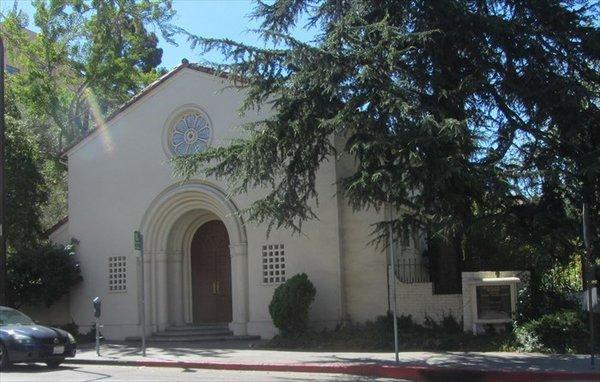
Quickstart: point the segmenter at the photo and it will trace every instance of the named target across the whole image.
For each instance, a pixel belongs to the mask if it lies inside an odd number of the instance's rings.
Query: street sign
[[[143,239],[141,233],[138,231],[134,231],[134,246],[135,250],[142,250],[143,243]]]

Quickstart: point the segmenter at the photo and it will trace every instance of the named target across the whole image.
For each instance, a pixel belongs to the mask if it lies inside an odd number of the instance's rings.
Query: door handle
[[[216,294],[216,284],[213,280],[211,287],[213,289],[211,290],[212,294]]]
[[[217,294],[220,294],[220,285],[219,281],[216,281],[216,288]]]

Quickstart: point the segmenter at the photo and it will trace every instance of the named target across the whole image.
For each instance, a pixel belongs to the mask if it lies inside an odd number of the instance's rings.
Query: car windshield
[[[35,323],[33,320],[24,314],[16,310],[8,308],[0,308],[0,326],[7,325],[34,325]]]

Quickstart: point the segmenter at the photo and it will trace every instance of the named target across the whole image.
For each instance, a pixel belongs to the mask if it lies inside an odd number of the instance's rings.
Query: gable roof
[[[109,116],[105,118],[104,122],[108,123],[130,107],[166,81],[185,68],[187,68],[224,79],[228,79],[230,78],[227,73],[193,63],[189,63],[188,59],[183,59],[181,64],[171,70],[151,83],[112,112]],[[66,161],[69,153],[73,148],[89,138],[102,127],[96,125],[91,129],[81,138],[65,148],[59,155],[60,159]]]

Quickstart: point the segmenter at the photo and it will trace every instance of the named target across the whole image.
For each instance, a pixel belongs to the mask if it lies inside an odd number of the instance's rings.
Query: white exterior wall
[[[36,321],[44,325],[57,326],[65,325],[73,322],[70,312],[70,298],[68,294],[63,296],[49,307],[44,305],[36,306],[24,306],[19,309]]]
[[[62,245],[66,245],[70,243],[71,239],[69,228],[69,222],[67,221],[61,225],[49,235],[49,240],[53,243]]]
[[[345,310],[345,318],[357,322],[361,322],[374,319],[378,316],[386,314],[388,309],[387,278],[387,265],[386,252],[368,243],[372,240],[371,232],[373,228],[372,224],[382,219],[381,214],[373,210],[354,212],[347,203],[340,203],[342,227],[341,234],[343,249],[343,270]]]
[[[184,105],[195,105],[204,110],[211,120],[213,129],[212,146],[225,145],[233,138],[241,136],[240,130],[233,127],[250,120],[252,116],[240,117],[237,110],[243,98],[243,93],[233,89],[223,90],[228,84],[219,78],[189,69],[183,69],[136,102],[112,120],[106,128],[86,139],[69,152],[69,185],[70,235],[80,241],[78,254],[84,281],[71,292],[71,313],[84,332],[93,322],[91,300],[96,296],[102,297],[104,334],[109,339],[119,339],[138,334],[139,315],[138,311],[137,252],[133,250],[132,235],[139,226],[151,202],[164,190],[180,180],[173,177],[171,166],[163,148],[163,130],[171,114]],[[311,311],[311,319],[320,324],[333,324],[341,318],[339,261],[338,218],[334,197],[335,165],[325,163],[317,177],[321,203],[317,211],[320,221],[306,222],[301,235],[283,231],[272,232],[270,238],[266,239],[266,226],[247,225],[248,255],[249,334],[258,334],[267,339],[275,333],[268,311],[268,307],[275,285],[262,285],[261,246],[267,243],[285,243],[288,278],[298,272],[306,272],[317,288],[316,300]],[[127,293],[108,293],[107,265],[109,256],[127,256]],[[240,208],[246,207],[262,194],[258,191],[248,195],[236,195],[231,199]],[[216,187],[227,192],[226,185],[213,180],[208,181]]]
[[[439,322],[443,317],[451,315],[460,323],[462,316],[462,294],[441,294],[433,295],[433,283],[420,283],[408,284],[397,282],[396,287],[397,315],[411,315],[414,321],[418,323],[423,323],[427,317]]]
[[[343,284],[342,294],[344,303],[344,319],[356,322],[362,322],[372,320],[381,315],[385,315],[388,310],[387,260],[385,249],[377,248],[370,243],[372,239],[373,224],[384,219],[384,211],[369,210],[355,211],[340,193],[338,204],[340,225],[339,236],[342,250],[341,263],[340,262]],[[354,159],[347,154],[343,154],[338,159],[336,163],[338,177],[343,178],[353,173],[355,169]],[[335,143],[338,147],[342,147],[344,143],[341,140]]]

